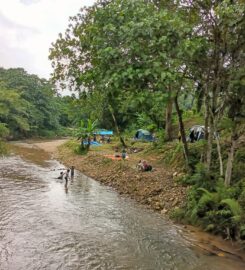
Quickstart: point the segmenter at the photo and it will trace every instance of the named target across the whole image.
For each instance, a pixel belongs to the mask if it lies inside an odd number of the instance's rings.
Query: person
[[[65,188],[67,188],[69,176],[70,169],[66,169],[68,170],[64,173],[65,183]]]
[[[105,141],[105,136],[103,135],[101,135],[100,142],[101,143],[103,144]]]
[[[124,147],[122,150],[122,156],[121,154],[123,160],[124,159],[126,158],[126,151]]]
[[[109,135],[107,138],[107,143],[110,143],[111,141],[111,139]]]
[[[114,157],[118,157],[117,158],[122,156],[120,155],[118,147],[115,147],[115,152]]]
[[[74,171],[75,167],[73,166],[71,166],[71,177],[72,181],[74,177]]]
[[[63,180],[64,172],[60,172],[60,174],[58,178],[58,179]]]
[[[148,164],[147,163],[145,160],[142,162],[143,164],[144,171],[152,171],[152,166]]]
[[[141,160],[139,160],[138,165],[137,163],[136,167],[139,171],[143,171],[144,169],[143,164]]]
[[[142,160],[140,160],[136,166],[138,169],[138,170],[143,171],[152,171],[152,166],[148,164],[147,163],[145,160],[140,161]]]

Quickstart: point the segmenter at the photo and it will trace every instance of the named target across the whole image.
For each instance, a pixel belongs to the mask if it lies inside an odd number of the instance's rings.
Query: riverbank
[[[172,209],[180,207],[184,204],[186,195],[186,187],[177,184],[174,178],[179,174],[172,169],[168,168],[155,156],[149,153],[148,154],[143,151],[129,154],[127,160],[113,160],[114,150],[114,145],[104,145],[100,147],[94,147],[85,155],[75,155],[68,143],[59,147],[59,151],[56,154],[56,158],[62,161],[65,165],[69,166],[73,165],[77,169],[86,175],[104,184],[115,188],[119,193],[130,197],[140,203],[163,214],[169,213]],[[136,169],[136,165],[140,159],[146,160],[155,168],[150,172],[140,172]]]
[[[121,194],[128,196],[149,208],[153,209],[158,212],[166,218],[172,209],[179,207],[184,203],[186,192],[186,188],[178,185],[175,180],[177,172],[168,168],[163,166],[161,160],[157,160],[155,156],[149,153],[142,152],[131,154],[126,161],[114,161],[104,156],[110,154],[114,151],[107,145],[103,147],[103,151],[97,148],[93,148],[88,154],[83,156],[74,154],[69,144],[64,144],[65,140],[54,140],[56,141],[38,142],[31,142],[28,146],[41,149],[45,151],[54,158],[58,159],[69,168],[73,164],[76,169],[104,184],[113,187]],[[190,240],[193,244],[193,248],[201,248],[205,253],[245,261],[245,253],[240,250],[240,246],[229,241],[225,241],[219,237],[211,235],[191,226],[183,226],[183,237]],[[135,167],[138,160],[143,158],[147,159],[153,166],[155,170],[152,172],[138,172]],[[24,146],[25,143],[20,145]]]

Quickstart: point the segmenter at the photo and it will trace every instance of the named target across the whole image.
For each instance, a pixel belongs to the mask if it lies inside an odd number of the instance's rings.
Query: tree
[[[184,39],[191,30],[184,21],[180,13],[175,15],[164,8],[160,9],[152,2],[140,0],[134,1],[125,0],[121,1],[115,0],[104,5],[100,2],[73,17],[65,35],[60,35],[50,52],[50,58],[53,62],[54,72],[53,77],[55,81],[69,81],[70,88],[84,89],[91,92],[98,91],[106,97],[109,108],[113,108],[115,124],[119,122],[115,113],[118,109],[117,100],[124,104],[123,98],[127,96],[127,92],[133,92],[135,97],[145,92],[154,93],[158,92],[167,97],[162,107],[166,106],[168,111],[166,124],[168,136],[171,140],[171,106],[174,96],[176,82],[183,76],[180,67],[184,64],[179,57],[182,39]]]
[[[19,133],[25,133],[29,131],[30,127],[28,121],[27,114],[29,103],[20,96],[22,95],[13,90],[5,89],[7,88],[3,85],[5,84],[0,83],[0,122],[2,125],[2,131],[6,130],[7,127],[13,136]]]
[[[242,1],[220,1],[216,0],[210,1],[184,1],[179,1],[181,7],[192,20],[194,20],[196,25],[193,29],[193,35],[203,39],[206,43],[203,49],[203,53],[197,58],[193,58],[191,63],[192,69],[192,73],[199,84],[201,92],[200,97],[204,99],[204,103],[206,114],[205,120],[207,145],[206,150],[206,164],[208,171],[210,171],[212,162],[213,140],[213,135],[217,130],[217,124],[221,116],[227,112],[227,105],[234,93],[231,89],[230,85],[233,80],[234,72],[234,68],[239,70],[242,66],[242,60],[238,59],[244,59],[242,51],[244,47],[244,16],[245,6]],[[218,147],[221,175],[223,166],[219,147]]]
[[[4,89],[5,95],[17,99],[21,99],[23,109],[23,113],[13,112],[17,120],[22,126],[22,128],[18,130],[16,135],[24,136],[28,136],[41,134],[45,130],[56,130],[59,126],[59,114],[57,102],[54,89],[50,83],[46,79],[41,79],[37,76],[28,74],[25,70],[21,68],[11,69],[6,69],[0,68],[0,83],[4,84]],[[25,120],[18,119],[19,115],[21,116],[25,115]]]

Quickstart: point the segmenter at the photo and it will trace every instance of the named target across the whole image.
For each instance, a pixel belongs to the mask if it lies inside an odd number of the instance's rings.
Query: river
[[[118,269],[122,270],[133,269],[155,270],[159,269],[166,270],[216,270],[245,269],[245,265],[240,261],[214,256],[210,256],[195,248],[187,238],[183,236],[182,227],[175,225],[160,215],[139,205],[128,198],[123,198],[109,187],[104,186],[76,171],[74,180],[69,182],[68,189],[64,189],[64,182],[56,179],[63,166],[58,161],[50,159],[45,153],[36,149],[27,149],[24,156],[14,155],[0,160],[0,270],[83,269],[89,270],[96,269]]]

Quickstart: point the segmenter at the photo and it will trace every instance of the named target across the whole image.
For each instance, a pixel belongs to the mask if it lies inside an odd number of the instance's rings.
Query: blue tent
[[[141,129],[138,129],[136,133],[134,139],[138,140],[153,141],[154,141],[154,139],[152,135],[149,131]]]

